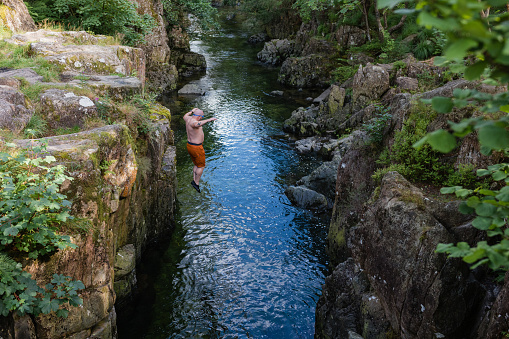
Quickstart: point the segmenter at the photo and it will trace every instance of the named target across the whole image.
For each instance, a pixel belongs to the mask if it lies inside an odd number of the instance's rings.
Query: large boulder
[[[41,112],[47,122],[50,129],[67,128],[72,128],[77,126],[81,129],[83,128],[87,119],[94,118],[98,116],[97,108],[93,101],[89,98],[84,96],[76,96],[73,92],[59,89],[50,89],[43,92],[40,97],[41,108]]]
[[[30,15],[24,1],[20,0],[0,0],[0,27],[3,26],[7,27],[10,31],[15,33],[20,32],[32,31],[36,29],[36,26],[34,21]]]
[[[297,181],[297,185],[305,186],[310,189],[320,193],[326,197],[329,201],[333,201],[335,194],[335,185],[338,168],[341,159],[340,155],[334,157],[332,161],[324,162],[317,168],[308,175],[304,177]]]
[[[390,87],[390,81],[389,72],[382,67],[377,65],[368,64],[364,67],[359,65],[359,69],[355,75],[353,81],[352,99],[355,108],[361,108],[370,102],[370,101],[379,99]]]
[[[33,110],[28,103],[28,101],[23,93],[12,87],[8,86],[0,85],[0,128],[10,130],[16,133],[20,133],[26,126],[29,122],[33,114]]]
[[[74,181],[63,183],[62,192],[73,198],[72,215],[89,221],[88,228],[71,234],[72,240],[79,247],[58,252],[45,260],[28,263],[27,269],[41,285],[47,283],[54,273],[68,275],[83,282],[87,288],[79,293],[84,301],[82,307],[71,307],[67,319],[58,319],[52,314],[36,317],[31,335],[41,338],[61,338],[65,337],[82,338],[116,338],[116,319],[114,283],[114,274],[122,288],[118,289],[120,295],[124,297],[133,292],[136,284],[136,274],[132,267],[150,243],[169,235],[173,227],[176,183],[175,156],[175,146],[169,146],[173,141],[168,119],[164,116],[151,112],[150,132],[145,140],[132,139],[128,127],[121,125],[110,125],[84,132],[46,138],[48,152],[56,157],[58,162],[66,165]],[[27,147],[38,140],[14,140],[19,147]]]
[[[146,58],[146,73],[147,85],[150,90],[158,92],[176,89],[178,78],[178,73],[175,65],[170,63],[171,51],[168,41],[169,39],[166,28],[167,25],[164,18],[164,11],[162,2],[158,0],[154,1],[150,0],[132,0],[138,4],[138,13],[150,15],[154,20],[156,25],[148,35],[144,39],[144,43],[140,46],[144,51]]]
[[[272,41],[266,42],[262,50],[257,55],[257,59],[264,63],[276,66],[281,64],[289,57],[294,53],[295,41],[286,39],[281,40],[277,39],[273,39]]]
[[[328,204],[325,196],[304,186],[289,186],[285,191],[285,193],[291,202],[298,206],[302,208],[309,209],[313,209],[322,210],[326,208]]]
[[[278,77],[278,81],[283,84],[288,86],[300,88],[319,87],[325,87],[330,82],[331,76],[330,72],[332,67],[328,58],[317,54],[313,54],[302,57],[291,57],[286,59],[282,65]]]
[[[355,261],[365,270],[372,288],[383,306],[385,313],[393,328],[405,338],[464,338],[473,329],[469,314],[483,297],[484,292],[479,283],[468,277],[471,273],[466,265],[456,260],[448,259],[442,254],[434,253],[438,243],[449,243],[456,240],[444,225],[435,218],[433,209],[427,208],[427,201],[421,190],[412,185],[396,172],[390,172],[383,178],[378,197],[375,202],[367,206],[367,210],[360,222],[352,230],[352,234],[348,241]]]

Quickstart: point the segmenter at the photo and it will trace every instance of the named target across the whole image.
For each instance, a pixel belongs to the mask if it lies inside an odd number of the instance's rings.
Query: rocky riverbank
[[[403,60],[388,64],[378,64],[359,58],[358,69],[354,76],[346,81],[333,84],[308,106],[297,109],[284,124],[284,130],[297,137],[296,147],[299,152],[315,152],[322,155],[324,162],[319,168],[286,190],[291,201],[304,208],[324,211],[332,207],[332,217],[328,235],[328,250],[334,271],[327,279],[317,306],[315,338],[500,338],[509,327],[508,274],[497,284],[496,275],[483,268],[471,271],[464,262],[435,252],[437,244],[464,241],[471,244],[483,239],[483,234],[471,225],[472,217],[458,212],[459,203],[437,194],[439,186],[433,188],[433,178],[426,179],[428,184],[424,186],[417,175],[404,160],[390,165],[387,159],[403,153],[404,146],[411,150],[412,141],[405,144],[405,138],[447,127],[447,122],[482,114],[471,106],[446,115],[438,115],[420,103],[420,99],[442,96],[451,97],[454,89],[474,89],[489,93],[504,92],[507,88],[497,88],[452,77],[446,70],[408,56]],[[314,71],[309,62],[314,59],[320,71],[328,69],[326,59],[333,44],[361,45],[366,41],[366,33],[358,27],[339,26],[328,41],[313,38],[313,21],[301,26],[294,39],[270,40],[258,55],[259,60],[274,65],[281,65],[280,83],[298,87],[314,86],[327,83],[329,77]],[[475,136],[464,138],[456,151],[448,155],[435,154],[423,173],[439,173],[438,168],[452,168],[459,174],[455,180],[464,180],[476,170],[497,162],[499,157],[482,155]],[[450,176],[441,180],[453,181],[451,171],[444,170]],[[406,174],[413,183],[396,171]]]

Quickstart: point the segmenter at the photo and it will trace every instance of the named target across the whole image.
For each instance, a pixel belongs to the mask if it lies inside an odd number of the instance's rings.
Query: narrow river
[[[325,244],[328,216],[315,214],[292,206],[284,193],[284,188],[319,165],[313,157],[298,155],[282,131],[282,124],[298,106],[307,105],[303,99],[307,94],[297,91],[278,98],[267,93],[278,89],[277,70],[256,63],[256,54],[261,48],[247,44],[248,33],[232,20],[224,23],[220,34],[192,42],[192,50],[206,56],[208,70],[200,80],[209,90],[205,96],[191,99],[181,105],[180,113],[173,110],[173,126],[177,146],[178,194],[179,211],[176,231],[166,249],[150,258],[155,267],[149,270],[145,279],[153,283],[153,295],[147,299],[147,305],[138,305],[137,316],[119,329],[120,338],[313,338],[315,308],[327,270]],[[187,153],[185,129],[181,115],[194,106],[204,110],[205,118],[215,116],[218,120],[205,126],[205,148],[207,156],[207,165],[200,184],[202,193],[197,193],[190,185],[193,165]]]

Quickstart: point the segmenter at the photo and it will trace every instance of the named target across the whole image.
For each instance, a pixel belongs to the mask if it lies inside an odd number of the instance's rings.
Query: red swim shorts
[[[187,144],[187,148],[189,155],[190,155],[193,162],[197,167],[205,167],[205,154],[204,150],[203,145],[192,145],[188,143]]]

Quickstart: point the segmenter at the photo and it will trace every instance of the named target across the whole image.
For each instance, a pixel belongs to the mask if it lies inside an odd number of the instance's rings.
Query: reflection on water
[[[206,56],[208,67],[207,74],[200,81],[211,90],[206,95],[189,102],[184,112],[193,107],[202,107],[207,117],[214,116],[219,120],[205,126],[207,163],[200,185],[203,193],[198,194],[189,184],[192,179],[192,164],[186,151],[184,126],[181,118],[182,112],[173,118],[177,149],[179,214],[177,229],[166,251],[152,258],[158,266],[149,278],[155,284],[150,306],[140,306],[137,316],[130,325],[119,329],[120,337],[173,338],[312,338],[314,331],[314,311],[326,270],[325,239],[328,220],[291,206],[284,193],[284,187],[302,173],[317,165],[313,160],[297,154],[282,133],[282,123],[299,104],[292,100],[266,95],[277,88],[277,71],[257,64],[254,60],[259,48],[247,45],[247,35],[239,32],[234,23],[224,27],[224,34],[192,43],[193,50]]]

